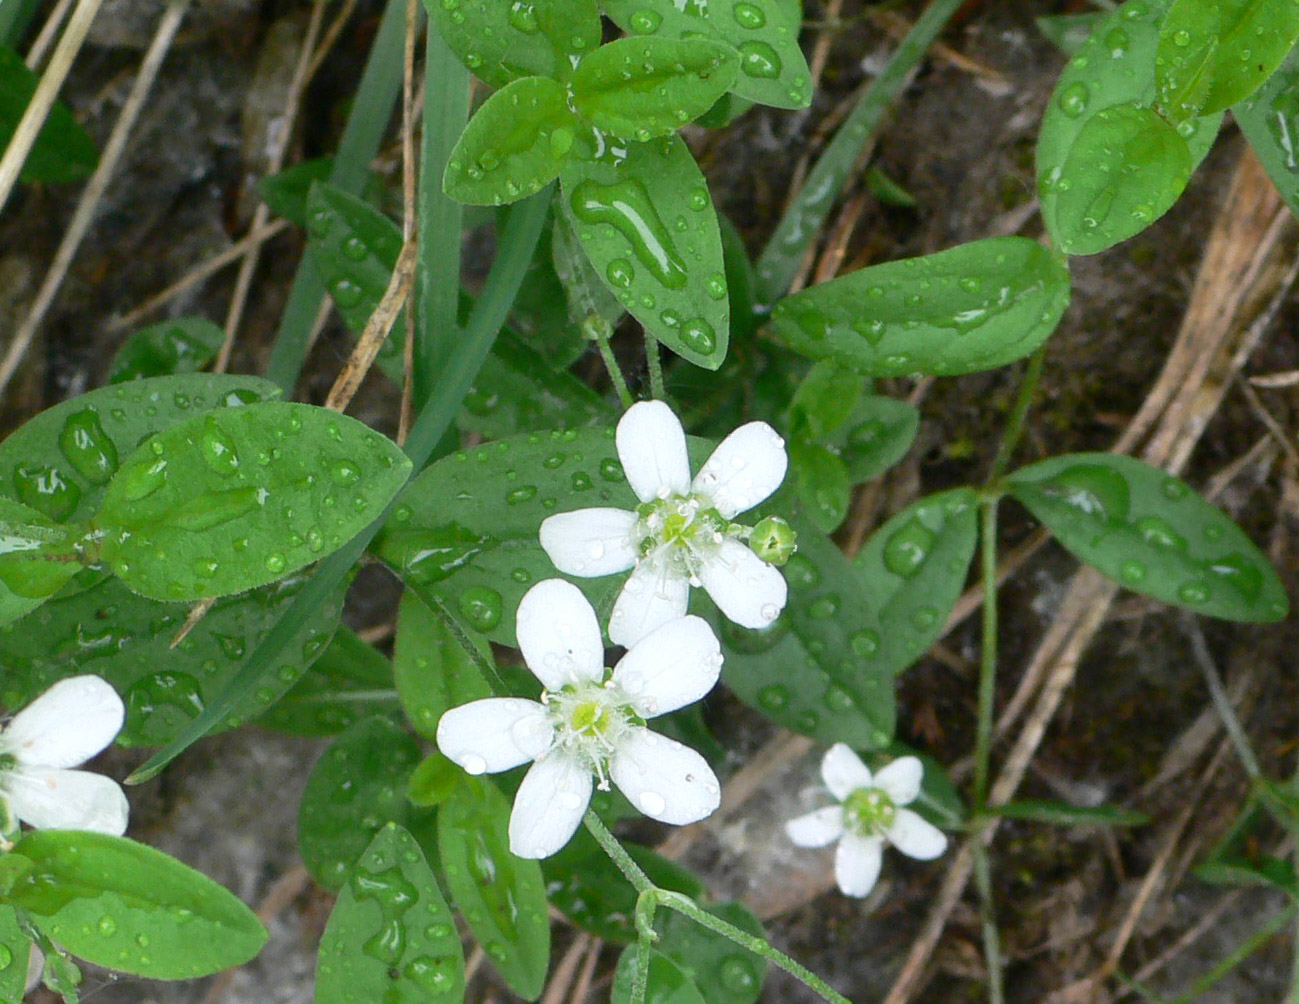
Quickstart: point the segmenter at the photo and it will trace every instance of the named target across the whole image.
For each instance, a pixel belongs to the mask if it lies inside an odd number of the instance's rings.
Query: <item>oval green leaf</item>
[[[1289,608],[1285,590],[1265,556],[1230,519],[1195,493],[1186,483],[1134,458],[1100,453],[1080,453],[1053,458],[1017,471],[1008,480],[1009,492],[1047,526],[1064,547],[1082,561],[1129,589],[1196,612],[1232,621],[1269,622],[1284,618]]]
[[[340,890],[372,839],[387,822],[406,823],[410,808],[405,797],[407,780],[421,759],[415,738],[386,718],[373,717],[361,720],[342,733],[315,765],[304,789],[299,812],[298,831],[299,849],[304,863],[316,881],[329,890]]]
[[[95,143],[66,104],[57,100],[52,106],[23,165],[21,175],[22,181],[58,183],[74,181],[86,177],[97,167],[99,156]],[[22,58],[12,49],[0,47],[0,149],[7,148],[42,78],[26,66]]]
[[[0,444],[0,494],[8,495],[61,523],[89,520],[99,508],[106,486],[125,458],[147,437],[201,413],[279,398],[281,391],[274,383],[254,377],[196,374],[146,379],[94,390],[39,413]]]
[[[102,554],[116,575],[142,595],[165,600],[193,600],[237,592],[272,582],[336,550],[381,513],[407,479],[411,463],[394,443],[354,419],[323,408],[287,402],[276,402],[202,416],[167,429],[141,446],[112,478],[96,522],[105,532]]]
[[[432,610],[411,590],[403,594],[399,607],[393,657],[393,675],[402,706],[411,724],[419,734],[430,740],[436,739],[437,723],[446,711],[471,701],[493,696],[492,690],[480,671],[473,657],[439,614]],[[479,646],[478,659],[491,663],[490,646],[484,643]]]
[[[40,605],[82,570],[81,555],[77,547],[79,535],[72,529],[55,523],[36,510],[7,498],[0,497],[0,626],[12,623]]]
[[[645,1004],[707,1004],[697,986],[670,958],[654,949],[650,949]],[[620,956],[615,974],[611,995],[611,1004],[632,1004],[633,974],[637,951],[636,946],[629,946]]]
[[[528,1000],[535,1000],[543,990],[549,962],[550,934],[545,886],[538,861],[518,858],[509,851],[508,823],[511,809],[509,801],[488,780],[468,776],[438,811],[438,847],[451,897],[494,967],[513,991]]]
[[[813,359],[834,359],[867,375],[889,377],[919,373],[949,376],[996,368],[1030,354],[1052,333],[1070,299],[1070,282],[1065,263],[1034,241],[1016,236],[975,241],[931,255],[872,266],[812,287],[778,301],[771,320],[776,333],[794,350]]]
[[[735,48],[706,38],[671,39],[652,36],[620,39],[602,46],[582,60],[572,77],[573,102],[578,114],[600,130],[625,139],[642,142],[671,133],[708,110],[735,82],[740,62]]]
[[[1261,163],[1294,215],[1299,216],[1299,48],[1295,48],[1274,75],[1252,97],[1232,107],[1232,114]]]
[[[1159,97],[1165,111],[1178,121],[1221,111],[1253,94],[1279,66],[1299,38],[1299,5],[1291,0],[1174,0],[1161,26],[1156,59],[1156,75]]]
[[[541,77],[528,77],[515,81],[491,96],[470,120],[449,157],[444,178],[444,192],[453,199],[466,204],[495,205],[514,202],[537,192],[558,175],[570,152],[581,124],[569,107],[564,86],[553,80]]]
[[[659,937],[655,950],[665,955],[694,983],[707,1004],[753,1004],[761,994],[767,968],[766,962],[719,933],[709,930],[687,917],[674,911],[664,910],[656,917],[655,930]],[[746,933],[765,941],[766,934],[756,916],[740,902],[721,902],[704,906],[706,911]]]
[[[790,438],[787,444],[792,481],[804,511],[813,524],[822,532],[829,533],[835,530],[846,516],[850,499],[851,487],[847,470],[839,456],[822,445],[798,438]]]
[[[653,142],[632,144],[597,159],[571,161],[561,175],[561,200],[580,243],[598,275],[623,306],[669,349],[699,366],[715,371],[726,357],[730,324],[728,291],[719,226],[708,187],[686,144],[677,136]]]
[[[174,375],[197,371],[214,358],[225,340],[224,330],[201,316],[175,319],[146,327],[129,336],[114,356],[109,368],[108,383],[113,384],[142,378]]]
[[[464,992],[464,957],[453,917],[417,841],[396,823],[389,823],[380,830],[362,854],[338,898],[322,936],[316,972],[315,1004],[349,1004],[360,1000],[388,1004],[461,1004]]]
[[[402,247],[401,230],[382,213],[363,200],[327,183],[317,182],[311,186],[307,199],[308,246],[315,266],[348,328],[357,333],[361,332],[386,291]],[[379,353],[400,361],[400,344],[390,337]],[[403,325],[394,322],[393,332],[403,331]]]
[[[7,899],[26,912],[38,929],[77,956],[112,969],[155,979],[191,979],[244,963],[258,954],[268,934],[254,913],[228,891],[195,870],[154,849],[123,838],[77,831],[44,830],[26,833],[15,848],[36,866],[16,886]]]
[[[882,396],[871,396],[863,399],[835,440],[851,483],[856,484],[875,478],[899,462],[914,442],[919,426],[919,412],[907,402]]]
[[[518,79],[533,76],[563,78],[569,71],[568,53],[581,53],[598,45],[601,37],[598,10],[593,0],[519,0],[513,3],[496,0],[424,0],[425,6],[442,39],[466,67],[493,88],[499,89]]]
[[[0,961],[5,962],[0,967],[0,1000],[11,1001],[21,1001],[24,995],[27,972],[27,962],[33,944],[19,925],[14,907],[0,904]]]

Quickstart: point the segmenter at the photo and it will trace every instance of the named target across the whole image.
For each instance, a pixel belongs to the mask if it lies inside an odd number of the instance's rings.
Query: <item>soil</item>
[[[1021,796],[1135,808],[1151,823],[1127,830],[1004,824],[992,848],[994,888],[1011,1004],[1070,999],[1060,992],[1101,968],[1136,898],[1146,896],[1119,970],[1135,974],[1208,917],[1207,929],[1148,977],[1151,986],[1171,998],[1189,987],[1285,904],[1269,889],[1210,886],[1190,873],[1246,803],[1250,781],[1223,744],[1182,615],[1125,595],[1097,633],[1030,769]],[[0,409],[6,431],[40,409],[100,383],[124,332],[111,322],[238,239],[250,221],[249,181],[261,168],[245,119],[283,84],[265,50],[299,38],[303,22],[287,0],[210,0],[197,9],[171,53],[85,245]],[[942,40],[975,67],[936,55],[924,64],[880,140],[873,164],[915,197],[914,209],[869,200],[846,248],[845,267],[934,251],[993,233],[1040,234],[1032,208],[1034,132],[1064,58],[1035,28],[1034,17],[1064,12],[1071,4],[1015,0],[969,4]],[[1184,198],[1153,228],[1107,253],[1072,261],[1073,303],[1050,345],[1042,388],[1017,460],[1111,446],[1149,391],[1174,340],[1205,245],[1244,144],[1230,122]],[[779,888],[785,908],[767,920],[773,941],[861,1004],[884,999],[935,898],[946,868],[889,855],[880,886],[864,903],[826,891],[826,857],[789,847],[777,823],[810,804],[817,750],[786,762],[736,814],[706,831],[689,852],[717,894],[766,903]],[[133,835],[181,857],[257,905],[295,864],[295,797],[322,745],[248,729],[201,743],[155,783],[133,791]],[[722,133],[688,135],[708,170],[716,199],[756,252],[778,218],[800,158],[817,153],[825,121],[892,49],[880,10],[914,19],[922,5],[844,2],[837,18],[810,2],[805,47],[827,31],[830,53],[813,108],[802,114],[755,109]],[[921,494],[982,478],[1015,395],[1020,367],[935,383],[922,398],[923,427],[916,449],[875,491],[877,521]],[[1201,625],[1268,776],[1291,774],[1299,725],[1299,684],[1288,660],[1299,644],[1293,620],[1272,626]],[[901,679],[900,737],[952,765],[973,748],[978,628],[968,621]],[[110,3],[64,94],[98,141],[106,138],[162,4]],[[27,187],[17,193],[0,219],[0,331],[21,320],[75,206],[76,189]],[[271,919],[271,945],[219,994],[225,1004],[309,1002],[315,944],[330,906],[327,895],[309,888]],[[1051,624],[1076,563],[1049,544],[1012,577],[1003,594],[1000,702],[1008,701],[1037,642]],[[1251,466],[1219,500],[1273,558],[1295,596],[1299,498],[1293,465]],[[346,96],[377,24],[378,3],[364,0],[310,94],[294,157],[321,155],[336,138]],[[950,919],[914,1001],[935,1004],[987,999],[979,916],[972,885]],[[302,240],[290,231],[267,245],[231,369],[251,373],[262,367]],[[1266,435],[1260,417],[1237,388],[1212,417],[1184,476],[1200,487]],[[1277,1000],[1289,992],[1293,949],[1286,927],[1196,1002]],[[207,1002],[208,984],[160,984],[90,972],[85,991],[94,1004]],[[1287,301],[1245,370],[1251,375],[1299,369],[1298,306]],[[723,695],[708,710],[727,745],[751,753],[773,737],[770,727]],[[311,357],[298,397],[319,403],[345,356],[345,336],[331,321]],[[235,277],[227,268],[149,319],[196,313],[223,322]],[[1263,401],[1291,443],[1299,420],[1299,391],[1262,390]],[[773,972],[761,1000],[799,1004],[817,999],[792,978]],[[352,412],[385,427],[392,421],[393,396],[374,386]],[[1004,506],[1005,547],[1023,542],[1035,528],[1024,511]],[[469,1001],[506,1001],[510,996],[486,973],[471,983]],[[605,1000],[613,950],[597,966],[589,1000]],[[103,764],[118,777],[139,761],[138,753],[113,752]],[[1125,988],[1112,979],[1078,1001],[1110,1000]],[[381,623],[392,611],[369,608],[361,626]],[[1275,850],[1284,835],[1264,832],[1258,850]],[[1141,888],[1152,867],[1163,879]]]

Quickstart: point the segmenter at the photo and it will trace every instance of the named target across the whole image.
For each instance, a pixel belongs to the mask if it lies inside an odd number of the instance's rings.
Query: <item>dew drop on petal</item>
[[[464,770],[471,775],[480,775],[486,772],[487,766],[486,760],[480,756],[471,754],[466,756],[462,764]]]
[[[662,814],[666,808],[666,801],[662,796],[654,792],[642,792],[639,798],[640,808],[646,813],[652,816]]]

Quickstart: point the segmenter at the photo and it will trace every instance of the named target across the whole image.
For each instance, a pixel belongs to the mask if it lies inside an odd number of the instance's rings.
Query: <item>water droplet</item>
[[[910,619],[913,627],[921,631],[926,630],[934,626],[938,619],[938,612],[935,608],[928,606],[921,606],[912,612]]]
[[[1120,571],[1120,575],[1124,582],[1135,584],[1144,580],[1147,574],[1147,567],[1142,563],[1135,560],[1129,560],[1123,564]]]
[[[200,453],[208,467],[220,476],[227,477],[236,473],[241,465],[234,441],[220,426],[211,415],[205,419],[203,432],[200,437]]]
[[[632,33],[644,35],[654,33],[661,26],[662,17],[658,12],[646,9],[634,12],[630,17],[629,22]]]
[[[264,564],[267,571],[277,575],[282,573],[288,565],[285,556],[278,552],[271,552],[265,559]]]
[[[709,276],[705,281],[704,287],[707,295],[711,298],[719,301],[725,299],[728,291],[725,276],[719,273]]]
[[[136,502],[148,497],[163,487],[167,479],[167,463],[165,459],[158,458],[153,460],[140,460],[131,464],[120,472],[115,481],[115,488],[120,491],[122,500],[126,502]]]
[[[712,325],[702,318],[696,318],[684,323],[681,330],[681,339],[685,346],[702,355],[708,355],[716,350],[716,336]]]
[[[722,987],[734,994],[750,994],[759,984],[759,975],[754,965],[749,958],[739,955],[731,955],[723,959],[719,968],[719,977]]]
[[[571,197],[572,210],[579,220],[592,225],[607,224],[615,229],[629,244],[634,256],[660,284],[671,289],[682,289],[687,283],[687,271],[666,228],[643,183],[634,178],[603,186],[589,180],[579,183]]]
[[[928,559],[929,553],[937,539],[937,534],[914,517],[899,529],[893,532],[885,543],[882,556],[885,567],[894,574],[907,578],[915,574]]]
[[[1045,493],[1062,501],[1082,514],[1110,522],[1126,520],[1130,509],[1130,488],[1125,478],[1111,468],[1088,464],[1067,467],[1041,486]]]
[[[39,511],[51,519],[60,520],[74,512],[81,498],[81,490],[76,484],[69,482],[58,468],[47,466],[30,466],[23,465],[16,468],[13,477],[16,494],[22,503]]]
[[[337,305],[344,310],[357,306],[364,297],[364,292],[358,284],[348,279],[339,279],[330,286],[330,291]]]
[[[537,492],[537,487],[534,485],[526,485],[510,490],[506,496],[506,502],[510,505],[516,505],[526,503],[535,497]]]
[[[1233,553],[1213,560],[1206,565],[1208,572],[1224,580],[1250,603],[1256,602],[1263,590],[1264,576],[1257,563],[1241,553]]]
[[[1162,491],[1165,497],[1172,501],[1178,501],[1186,497],[1190,491],[1189,487],[1183,482],[1175,478],[1170,477],[1162,484]]]
[[[369,249],[363,240],[356,236],[351,236],[344,241],[342,247],[343,254],[348,258],[355,261],[362,261],[369,255]]]
[[[188,674],[168,671],[151,674],[139,680],[129,688],[124,696],[127,712],[127,730],[136,744],[155,745],[170,741],[179,729],[198,716],[205,708],[198,682]]]
[[[471,775],[480,775],[485,773],[488,765],[485,759],[477,755],[470,754],[465,756],[462,765],[464,770]]]
[[[524,34],[535,34],[539,31],[535,10],[533,4],[519,0],[514,0],[510,7],[509,20],[512,27]]]
[[[824,620],[834,617],[839,611],[839,597],[832,595],[826,595],[815,600],[808,608],[808,617],[814,620]]]
[[[660,794],[649,791],[641,792],[638,798],[639,808],[646,814],[652,817],[657,817],[666,811],[666,800]]]
[[[361,469],[356,463],[346,460],[341,460],[333,465],[331,469],[331,476],[335,483],[345,487],[355,484],[361,477]]]
[[[765,42],[753,40],[741,43],[738,47],[741,58],[740,68],[745,75],[758,79],[774,79],[779,77],[783,68],[782,61],[772,46]]]
[[[119,460],[115,445],[101,425],[98,413],[94,408],[87,408],[69,415],[59,435],[58,442],[61,451],[75,470],[93,484],[106,484],[118,470]]]
[[[110,937],[116,934],[118,928],[115,919],[110,916],[104,916],[99,919],[98,926],[99,932],[105,937]]]
[[[1188,604],[1196,605],[1206,602],[1211,594],[1207,585],[1193,582],[1185,584],[1178,589],[1178,596],[1181,601]]]
[[[759,29],[766,25],[767,19],[765,13],[761,8],[754,4],[746,2],[741,2],[736,4],[732,10],[732,15],[736,23],[745,29],[752,30]]]
[[[1152,547],[1167,548],[1181,551],[1185,551],[1187,547],[1187,541],[1165,520],[1157,516],[1146,516],[1136,522],[1135,527],[1144,542]]]
[[[635,277],[635,272],[630,262],[622,257],[611,260],[606,270],[606,276],[610,284],[616,288],[625,289],[631,285]]]
[[[476,585],[465,589],[460,595],[458,602],[459,610],[472,627],[482,632],[488,632],[499,623],[502,613],[502,596],[495,590],[486,586]]]
[[[790,698],[790,694],[787,688],[781,685],[773,684],[760,689],[757,698],[760,705],[767,710],[773,712],[779,711],[788,705]]]
[[[599,463],[599,473],[601,478],[607,482],[618,483],[622,482],[626,480],[622,467],[618,460],[611,458],[606,458]]]
[[[868,658],[874,656],[880,649],[880,637],[876,631],[869,629],[864,629],[850,636],[849,642],[852,651],[861,657]]]
[[[855,705],[855,701],[850,693],[838,685],[832,685],[826,690],[823,699],[826,704],[832,711],[841,713],[852,710]]]

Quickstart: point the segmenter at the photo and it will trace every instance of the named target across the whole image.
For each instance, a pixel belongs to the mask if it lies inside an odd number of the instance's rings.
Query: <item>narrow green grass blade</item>
[[[809,245],[817,238],[830,210],[850,178],[855,163],[906,84],[908,77],[961,4],[962,0],[934,0],[891,56],[887,65],[865,92],[815,165],[757,261],[759,303],[770,305],[786,294]]]
[[[367,179],[370,165],[386,132],[403,78],[403,47],[406,23],[406,4],[401,0],[388,0],[387,5],[338,148],[329,180],[332,184],[354,195],[360,195]],[[287,396],[291,394],[305,357],[312,328],[326,289],[309,256],[304,255],[289,294],[265,376],[283,388]]]
[[[453,419],[506,318],[526,272],[547,215],[552,187],[514,206],[499,242],[498,253],[480,298],[468,320],[463,337],[454,345],[428,404],[419,413],[404,447],[416,471],[420,470]],[[385,522],[382,517],[321,563],[221,697],[207,706],[176,738],[130,775],[126,782],[134,784],[147,781],[223,719],[255,687],[316,606],[340,583]]]

